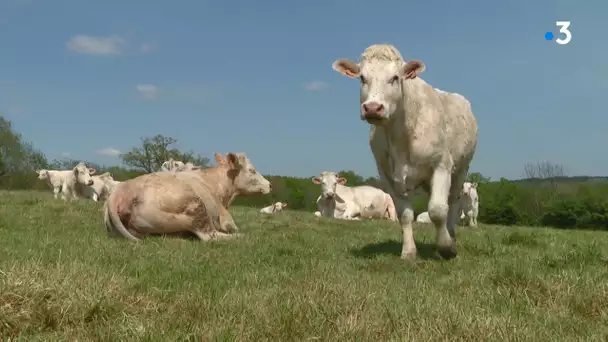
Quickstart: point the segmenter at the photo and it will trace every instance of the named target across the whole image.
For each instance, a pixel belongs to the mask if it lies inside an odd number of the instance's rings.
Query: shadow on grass
[[[350,250],[350,253],[356,257],[369,259],[373,258],[377,255],[386,255],[401,256],[402,243],[392,239],[384,242],[368,244],[360,248],[355,248]],[[416,245],[418,254],[418,258],[426,260],[441,260],[436,251],[435,245],[426,243],[416,242]]]

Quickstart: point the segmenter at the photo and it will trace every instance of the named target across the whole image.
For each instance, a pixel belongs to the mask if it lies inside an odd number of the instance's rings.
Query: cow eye
[[[393,85],[398,81],[399,77],[400,76],[396,75],[392,77],[389,81],[390,84]]]
[[[360,80],[362,84],[366,84],[367,82],[366,78],[362,75],[360,76]]]

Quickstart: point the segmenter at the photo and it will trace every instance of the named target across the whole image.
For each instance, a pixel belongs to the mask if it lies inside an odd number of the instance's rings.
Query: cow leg
[[[477,220],[478,212],[474,207],[471,211],[471,225],[472,227],[476,227],[477,225]]]
[[[55,186],[54,188],[53,186],[54,199],[58,199],[58,195],[61,189],[61,187],[59,186]]]
[[[408,260],[414,260],[418,256],[413,234],[413,228],[412,224],[414,219],[414,214],[411,196],[409,195],[398,195],[393,198],[396,207],[396,211],[399,218],[399,221],[403,231],[403,242],[402,246],[401,259]]]
[[[62,185],[61,195],[62,193],[62,199],[66,202],[71,195],[71,192],[68,187],[64,185],[63,187]]]
[[[223,232],[229,233],[233,233],[239,230],[232,217],[228,210],[222,206],[221,205],[219,209],[220,213],[220,230]]]
[[[455,246],[456,237],[455,232],[457,224],[460,220],[461,213],[464,211],[459,200],[460,192],[462,188],[462,185],[466,178],[466,170],[465,172],[455,173],[451,176],[451,183],[449,196],[448,198],[449,208],[447,224],[447,229],[453,241],[453,252],[456,257],[456,244]],[[465,215],[465,221],[469,217]]]
[[[198,230],[193,231],[193,232],[199,239],[203,241],[218,240],[222,240],[235,238],[243,236],[240,233],[228,234],[217,231],[209,232],[205,232]]]
[[[447,226],[450,209],[449,201],[453,204],[452,214],[455,216],[457,212],[456,201],[458,193],[453,197],[452,176],[448,170],[444,167],[439,167],[433,171],[431,182],[431,191],[428,206],[429,216],[436,229],[436,243],[437,249],[441,257],[445,259],[451,259],[456,257],[456,252],[454,236],[454,222],[450,221],[450,227]]]
[[[97,202],[99,197],[97,193],[95,192],[93,192],[91,198],[93,201]]]

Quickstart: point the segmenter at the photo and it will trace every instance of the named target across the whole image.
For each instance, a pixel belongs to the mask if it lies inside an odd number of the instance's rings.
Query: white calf
[[[283,208],[287,207],[287,203],[277,202],[275,204],[265,207],[260,210],[261,213],[271,214],[277,212],[279,212],[283,210]]]
[[[312,178],[313,183],[322,185],[322,193],[317,200],[317,207],[321,216],[342,219],[375,218],[387,218],[390,220],[397,220],[395,208],[392,200],[388,201],[386,193],[379,189],[369,186],[360,186],[350,187],[344,186],[346,179],[340,178],[338,174],[334,172],[324,171],[317,177]]]
[[[92,185],[83,187],[83,192],[82,197],[89,198],[96,202],[101,199],[106,199],[114,188],[117,181],[114,180],[112,174],[108,172],[106,172],[100,175],[92,176],[93,181]]]
[[[54,170],[41,169],[35,171],[38,175],[38,179],[42,180],[46,180],[53,191],[55,200],[60,192],[64,183],[66,178],[74,171],[70,170]],[[61,196],[65,201],[65,195],[61,191]]]
[[[477,226],[477,220],[479,209],[479,198],[477,190],[477,183],[464,182],[459,201],[461,213],[461,219],[466,215],[467,219],[466,222],[467,226],[473,227]]]

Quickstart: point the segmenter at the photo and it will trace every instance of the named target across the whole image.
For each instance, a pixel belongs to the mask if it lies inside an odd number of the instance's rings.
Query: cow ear
[[[239,169],[241,165],[240,165],[238,156],[235,154],[231,152],[227,154],[227,162],[229,166],[233,169]]]
[[[312,177],[312,182],[315,184],[321,184],[321,181],[319,177]]]
[[[216,152],[214,154],[214,158],[216,162],[217,166],[218,165],[224,164],[226,160],[225,159],[220,153]]]
[[[332,68],[337,72],[345,76],[352,78],[356,78],[360,76],[360,66],[356,63],[348,59],[338,59],[332,64]]]
[[[473,183],[471,184],[473,188],[477,188],[478,184],[476,181],[475,183]]]
[[[411,60],[404,65],[402,71],[402,77],[405,79],[413,79],[420,75],[421,73],[425,71],[425,65],[422,61],[418,60]]]
[[[344,178],[338,178],[338,184],[339,184],[343,185],[347,183],[347,180]]]
[[[96,169],[94,168],[88,168],[90,176],[91,175],[92,175],[96,173]]]

